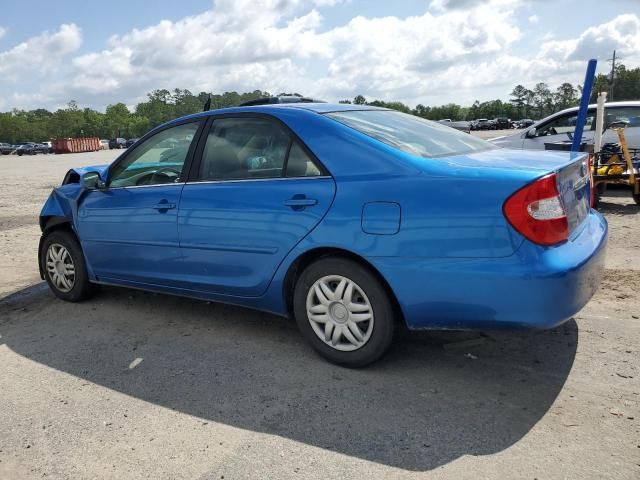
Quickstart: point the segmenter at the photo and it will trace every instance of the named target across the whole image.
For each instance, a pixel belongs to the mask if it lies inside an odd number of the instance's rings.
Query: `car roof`
[[[563,115],[569,113],[578,112],[579,107],[571,107],[551,114],[535,122],[533,126],[537,127],[539,125]],[[605,102],[605,108],[618,107],[640,107],[640,101],[621,101],[617,102]],[[597,104],[588,104],[588,110],[592,110],[597,108]]]
[[[296,109],[307,110],[322,114],[332,112],[347,111],[370,110],[389,110],[389,109],[367,105],[347,104],[335,104],[320,102],[315,103],[311,102],[307,103],[299,102],[295,103],[267,104],[263,105],[232,107],[223,109],[213,110],[207,113],[214,114],[227,111],[259,111],[270,112],[281,109]]]
[[[616,107],[640,107],[640,101],[621,101],[617,102],[605,102],[605,108]],[[576,106],[577,107],[571,107],[557,112],[552,115],[562,114],[574,111],[576,111],[580,108]],[[588,108],[593,109],[597,108],[597,104],[589,104]]]
[[[215,115],[219,115],[235,113],[242,113],[251,112],[256,113],[275,114],[283,109],[291,110],[306,111],[322,114],[345,111],[395,111],[391,109],[366,105],[319,103],[306,103],[299,102],[295,103],[269,104],[250,106],[240,106],[223,108],[200,112],[188,115],[171,120],[155,128],[164,127],[183,120]]]

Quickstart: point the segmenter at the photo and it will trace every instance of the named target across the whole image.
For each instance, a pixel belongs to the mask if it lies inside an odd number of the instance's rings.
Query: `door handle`
[[[165,212],[170,209],[173,209],[177,206],[173,203],[171,203],[164,201],[163,203],[162,201],[152,207],[154,209],[158,210],[162,212],[164,211]]]
[[[289,207],[295,210],[300,210],[312,206],[316,205],[318,203],[316,199],[307,198],[303,195],[297,195],[287,200],[285,200],[284,204]]]

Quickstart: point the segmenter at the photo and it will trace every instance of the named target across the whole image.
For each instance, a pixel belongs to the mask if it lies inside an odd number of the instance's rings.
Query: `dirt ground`
[[[606,277],[597,295],[575,318],[557,329],[542,332],[428,333],[404,335],[382,361],[364,370],[346,370],[324,362],[304,343],[291,322],[240,308],[115,288],[103,288],[95,298],[82,304],[66,304],[53,298],[37,275],[36,252],[39,235],[36,215],[49,192],[71,166],[108,163],[117,152],[104,151],[93,154],[0,158],[0,393],[0,479],[61,478],[243,479],[415,478],[640,479],[640,210],[623,189],[609,192],[601,207],[611,226]]]

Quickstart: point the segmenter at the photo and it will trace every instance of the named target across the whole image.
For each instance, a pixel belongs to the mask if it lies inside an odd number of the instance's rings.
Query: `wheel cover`
[[[46,270],[51,281],[55,288],[61,292],[66,293],[73,289],[75,282],[75,268],[72,257],[67,249],[63,246],[54,242],[48,248],[46,258]]]
[[[346,277],[338,275],[329,275],[319,279],[312,285],[307,294],[306,307],[308,320],[316,335],[327,345],[336,350],[345,352],[357,350],[366,344],[370,338],[373,331],[374,321],[373,309],[368,298],[362,289],[353,281]]]

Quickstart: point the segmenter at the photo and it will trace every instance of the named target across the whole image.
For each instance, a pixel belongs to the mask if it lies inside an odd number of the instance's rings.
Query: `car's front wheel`
[[[299,277],[294,292],[294,312],[297,323],[303,335],[321,355],[332,362],[349,367],[362,367],[380,358],[390,346],[395,328],[394,309],[388,293],[376,276],[367,268],[352,260],[339,257],[325,257],[309,265]]]
[[[90,283],[83,254],[80,246],[74,235],[66,231],[55,231],[48,234],[42,242],[40,255],[41,267],[51,291],[59,298],[66,301],[77,302],[88,298],[93,292],[94,286]]]

